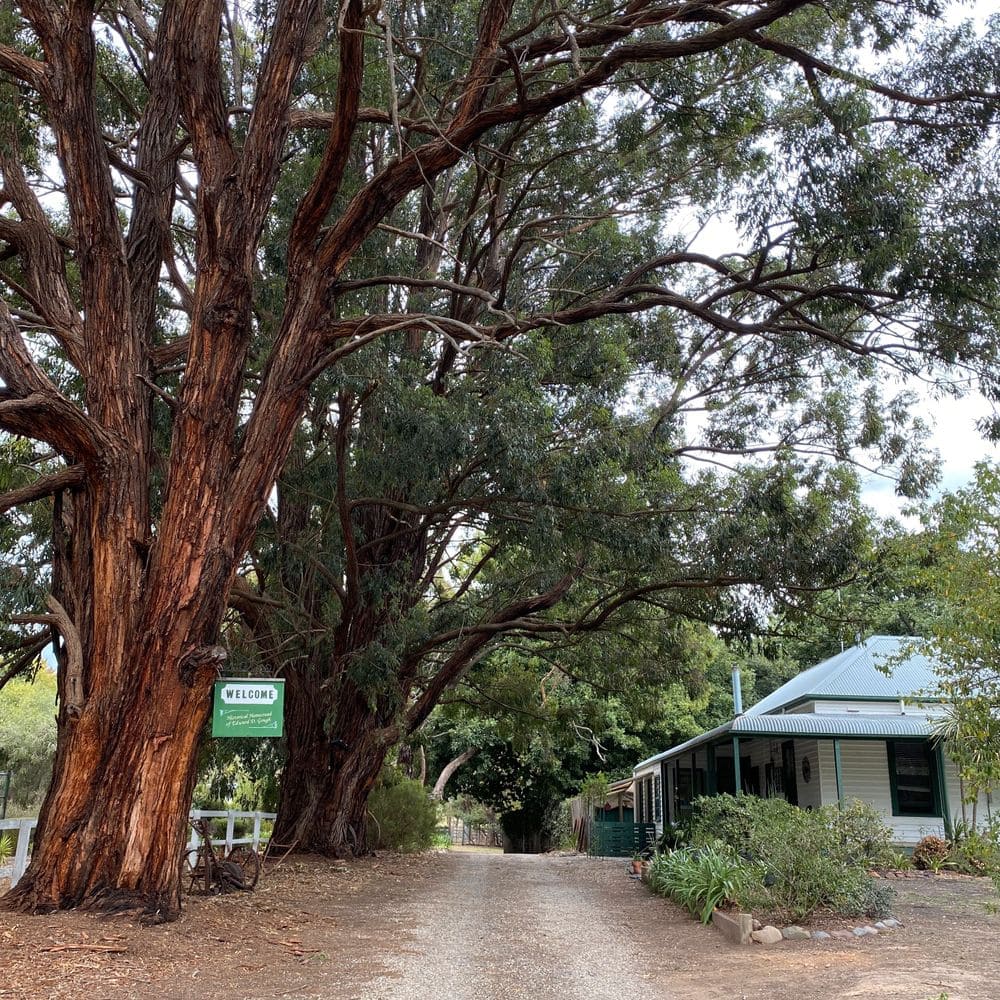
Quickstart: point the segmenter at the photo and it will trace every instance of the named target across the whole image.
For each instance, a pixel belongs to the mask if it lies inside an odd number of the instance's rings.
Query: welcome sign
[[[212,730],[212,737],[279,737],[283,735],[284,679],[268,679],[264,680],[240,678],[217,681],[215,685]]]

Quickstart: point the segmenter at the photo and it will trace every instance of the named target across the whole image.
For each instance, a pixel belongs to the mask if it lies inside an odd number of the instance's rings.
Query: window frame
[[[937,751],[927,740],[907,740],[887,740],[886,744],[892,813],[893,817],[904,818],[932,818],[943,819],[942,790],[938,770]],[[899,788],[899,776],[897,770],[897,747],[901,746],[922,748],[927,761],[931,798],[931,812],[904,811],[900,803]]]

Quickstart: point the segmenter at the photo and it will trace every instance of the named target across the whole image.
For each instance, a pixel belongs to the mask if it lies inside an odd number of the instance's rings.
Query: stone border
[[[810,931],[798,925],[790,925],[780,929],[772,925],[760,926],[758,921],[752,921],[755,928],[751,933],[750,940],[755,943],[766,944],[775,944],[785,940],[810,940],[822,942],[833,939],[844,940],[853,940],[873,936],[903,927],[897,919],[889,917],[872,925],[860,925],[849,930],[839,929],[831,931],[817,930]]]
[[[780,943],[785,940],[812,940],[821,942],[833,939],[852,940],[873,936],[900,928],[902,924],[894,918],[887,918],[872,925],[860,925],[849,930],[839,929],[831,931],[817,930],[810,931],[798,925],[791,925],[781,928],[770,925],[763,925],[748,913],[737,912],[732,913],[715,909],[712,915],[712,923],[732,944],[743,945],[754,943],[767,945]]]

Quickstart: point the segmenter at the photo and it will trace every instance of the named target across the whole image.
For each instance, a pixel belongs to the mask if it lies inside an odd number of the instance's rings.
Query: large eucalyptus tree
[[[211,683],[224,659],[218,632],[231,591],[251,602],[250,584],[233,586],[318,380],[329,369],[334,383],[303,433],[330,426],[341,479],[356,415],[379,402],[369,372],[350,382],[350,356],[384,338],[400,364],[422,364],[433,395],[481,358],[533,358],[539,331],[554,331],[548,349],[568,353],[600,324],[656,311],[657,319],[630,327],[635,337],[666,337],[649,370],[668,379],[659,431],[672,425],[679,398],[704,400],[715,450],[746,451],[770,406],[804,427],[797,387],[838,377],[830,357],[865,366],[882,357],[904,370],[993,359],[988,239],[966,223],[980,214],[989,186],[970,165],[996,113],[987,38],[924,39],[924,61],[867,81],[851,63],[851,45],[872,44],[887,52],[933,4],[813,4],[782,0],[541,6],[504,0],[452,6],[282,0],[272,3],[27,0],[4,7],[0,64],[5,80],[0,281],[0,429],[40,443],[35,458],[54,467],[2,500],[3,507],[55,496],[47,606],[30,617],[60,634],[59,748],[29,870],[4,904],[23,909],[138,906],[154,920],[176,916],[180,903],[177,858]],[[369,607],[364,574],[389,521],[427,516],[403,490],[350,498],[342,488],[336,496],[345,540],[344,573],[330,589],[352,614]],[[672,188],[674,176],[690,177],[694,157],[705,192],[727,182],[752,238],[737,256],[710,257],[635,219],[670,215],[697,203],[698,183]],[[500,613],[502,622],[543,611],[589,574],[585,550],[535,578]],[[716,422],[709,357],[749,385],[786,384],[790,391]],[[650,158],[642,183],[626,168],[617,190],[606,157]],[[430,704],[448,672],[416,677],[411,704]],[[748,202],[747,166],[782,163]],[[465,653],[498,623],[493,611],[446,656]],[[840,449],[853,439],[832,408],[823,419]],[[870,403],[861,441],[882,438],[881,413]],[[800,76],[809,99],[781,95]],[[765,87],[743,89],[748,73],[762,73]],[[377,462],[377,433],[364,431],[370,456]],[[788,128],[768,131],[780,107]],[[740,537],[715,540],[736,551]]]

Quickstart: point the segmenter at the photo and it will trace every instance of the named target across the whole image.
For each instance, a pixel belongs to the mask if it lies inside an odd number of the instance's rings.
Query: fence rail
[[[588,853],[593,856],[614,857],[630,857],[636,853],[649,850],[655,845],[656,833],[655,824],[596,821],[591,821],[589,830],[590,836],[588,847]]]
[[[254,812],[203,810],[192,810],[189,815],[191,819],[226,819],[225,852],[229,852],[234,845],[251,844],[256,851],[270,837],[262,833],[263,821],[273,821],[277,814],[258,811]],[[30,845],[37,822],[35,818],[14,818],[0,820],[0,836],[9,831],[16,831],[14,856],[11,868],[0,868],[0,876],[10,869],[11,888],[15,885],[23,874],[30,860]],[[236,820],[253,819],[252,836],[235,837]],[[186,846],[189,851],[196,851],[201,839],[193,831]]]

